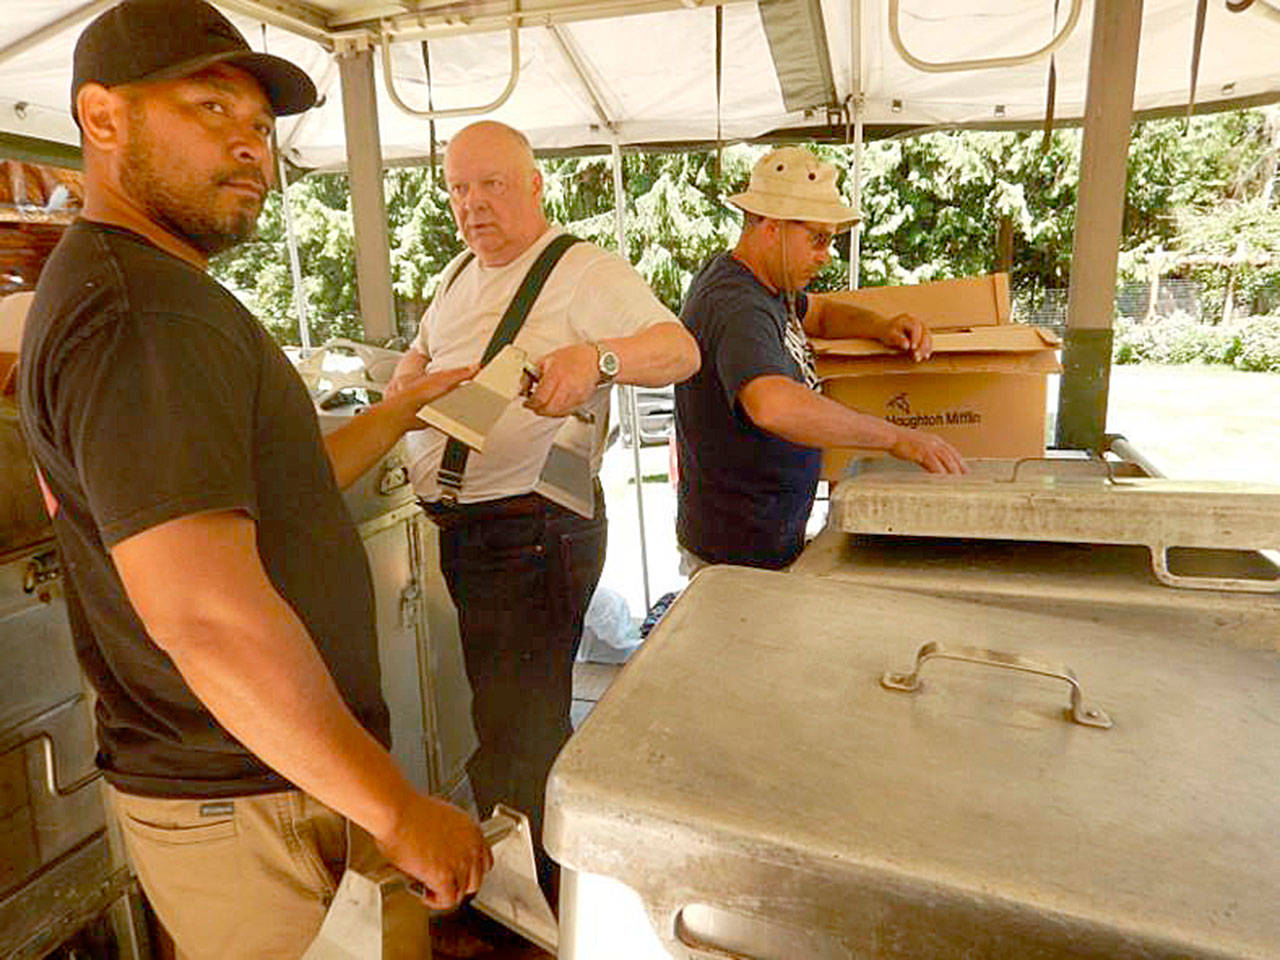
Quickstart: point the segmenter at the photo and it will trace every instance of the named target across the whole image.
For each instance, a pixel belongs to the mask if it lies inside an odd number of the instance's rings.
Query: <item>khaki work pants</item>
[[[296,791],[221,799],[176,800],[138,796],[111,791],[130,860],[157,915],[174,940],[181,960],[296,960],[314,939],[343,872],[347,843],[345,819],[309,795]]]

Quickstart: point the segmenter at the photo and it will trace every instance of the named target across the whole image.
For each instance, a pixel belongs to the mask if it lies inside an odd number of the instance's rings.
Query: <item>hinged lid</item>
[[[1156,575],[1169,585],[1280,591],[1280,580],[1225,582],[1219,579],[1178,578],[1167,571],[1167,553],[1170,548],[1280,549],[1280,486],[1238,482],[1119,476],[1106,461],[1081,462],[1068,473],[1060,472],[1066,461],[1026,460],[974,460],[967,475],[937,476],[913,469],[873,464],[841,483],[832,494],[831,518],[842,530],[853,533],[1146,545],[1152,552]]]

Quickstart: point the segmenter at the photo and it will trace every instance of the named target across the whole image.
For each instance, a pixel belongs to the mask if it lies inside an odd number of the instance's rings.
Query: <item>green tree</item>
[[[937,133],[868,144],[864,159],[860,284],[908,283],[989,272],[997,267],[996,237],[1003,221],[1014,232],[1013,286],[1021,299],[1035,301],[1048,289],[1068,286],[1079,166],[1080,132],[1060,129],[1045,141],[1041,133]],[[1268,310],[1280,305],[1280,252],[1277,248],[1276,165],[1280,147],[1280,107],[1139,124],[1132,141],[1120,266],[1121,281],[1149,280],[1153,258],[1183,257],[1175,275],[1200,278],[1224,293],[1228,285]],[[626,256],[673,311],[706,257],[735,243],[740,219],[723,198],[744,188],[761,146],[732,145],[717,152],[624,152]],[[359,334],[352,232],[346,177],[313,174],[289,187],[315,340]],[[441,182],[428,169],[394,169],[385,175],[393,283],[401,334],[411,335],[449,260],[461,249]],[[258,239],[216,259],[212,271],[243,296],[282,342],[297,342],[297,326],[279,195],[272,195],[264,209]],[[606,154],[544,160],[545,200],[550,219],[608,249],[616,248],[612,159]],[[832,262],[814,282],[817,290],[848,286],[849,241],[840,239]],[[850,147],[822,145],[813,148],[840,169],[845,197],[852,195]],[[1271,257],[1270,266],[1244,266],[1230,276],[1211,260]]]

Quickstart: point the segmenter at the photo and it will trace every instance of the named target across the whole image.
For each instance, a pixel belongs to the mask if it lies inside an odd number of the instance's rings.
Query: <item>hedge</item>
[[[1116,319],[1113,358],[1115,363],[1156,362],[1170,364],[1197,362],[1232,366],[1238,370],[1280,372],[1280,316],[1252,317],[1218,325],[1203,323],[1182,312],[1148,322],[1123,318]]]

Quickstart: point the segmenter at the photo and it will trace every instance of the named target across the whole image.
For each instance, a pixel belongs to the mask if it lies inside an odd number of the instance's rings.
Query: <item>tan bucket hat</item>
[[[844,204],[837,188],[835,167],[822,161],[809,151],[798,147],[783,147],[768,152],[753,167],[747,191],[726,198],[726,202],[745,211],[772,219],[802,221],[831,224],[836,233],[846,231],[861,218],[852,208]]]

